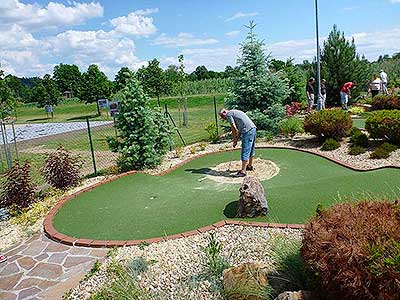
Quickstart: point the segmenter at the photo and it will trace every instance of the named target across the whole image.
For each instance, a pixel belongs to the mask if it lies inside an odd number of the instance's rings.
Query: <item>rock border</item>
[[[273,228],[290,229],[305,229],[305,224],[288,224],[276,223],[254,222],[248,222],[232,220],[224,220],[208,226],[185,232],[168,236],[145,239],[137,240],[98,240],[84,239],[71,237],[57,231],[52,224],[52,219],[60,208],[68,201],[85,192],[92,190],[97,187],[104,184],[118,179],[125,176],[140,173],[145,173],[142,171],[130,171],[113,176],[72,194],[62,197],[50,211],[45,218],[43,225],[44,232],[50,239],[67,245],[100,248],[106,247],[107,248],[117,247],[138,245],[142,243],[154,243],[186,237],[205,232],[227,225],[236,225]],[[351,170],[359,172],[365,172],[387,168],[400,169],[400,167],[392,166],[384,166],[368,169],[361,169],[328,156],[305,149],[298,148],[290,146],[272,146],[267,146],[255,147],[258,149],[273,149],[292,150],[315,155],[333,162]],[[216,153],[237,151],[234,149],[222,149],[222,150],[196,155],[189,158],[166,170],[159,173],[153,176],[163,176],[181,167],[192,160],[208,155]]]

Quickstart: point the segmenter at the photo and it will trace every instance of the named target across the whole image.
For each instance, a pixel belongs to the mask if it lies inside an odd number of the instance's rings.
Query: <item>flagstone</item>
[[[63,271],[61,266],[59,265],[42,262],[38,264],[26,275],[30,276],[41,277],[41,278],[53,280],[58,278],[58,277],[62,275]]]

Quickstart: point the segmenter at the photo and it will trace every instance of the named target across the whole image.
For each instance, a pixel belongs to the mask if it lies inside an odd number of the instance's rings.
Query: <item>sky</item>
[[[311,60],[316,54],[315,31],[314,0],[129,0],[53,1],[31,0],[0,0],[0,59],[1,67],[6,73],[23,77],[40,76],[51,72],[58,63],[75,64],[84,72],[90,64],[97,64],[110,79],[114,78],[116,72],[124,65],[136,70],[154,57],[160,61],[163,68],[171,64],[176,64],[178,55],[184,54],[186,71],[191,72],[199,65],[204,65],[210,70],[223,71],[226,65],[235,66],[240,48],[240,43],[244,40],[247,30],[244,25],[253,19],[257,25],[255,32],[265,43],[265,51],[273,58],[284,60],[291,57],[299,63],[306,59]],[[400,0],[319,0],[319,16],[321,45],[335,23],[349,38],[353,37],[357,46],[357,51],[371,60],[376,60],[380,55],[400,52]]]

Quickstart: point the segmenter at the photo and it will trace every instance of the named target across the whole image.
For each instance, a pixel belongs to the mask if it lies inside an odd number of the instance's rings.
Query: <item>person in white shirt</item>
[[[388,94],[387,86],[388,82],[388,77],[386,73],[385,74],[384,70],[382,70],[380,71],[381,87],[381,92],[386,95]]]
[[[373,77],[375,78],[370,84],[370,86],[372,98],[373,98],[379,94],[381,90],[382,83],[380,77],[377,75]]]

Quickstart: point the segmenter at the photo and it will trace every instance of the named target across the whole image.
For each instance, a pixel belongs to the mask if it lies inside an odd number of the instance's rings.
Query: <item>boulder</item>
[[[288,291],[278,295],[278,297],[274,299],[277,300],[311,300],[315,299],[312,292],[306,291],[300,291],[294,292]]]
[[[268,211],[268,207],[264,189],[259,180],[253,177],[249,176],[245,177],[241,186],[239,190],[240,192],[240,197],[236,217],[244,218],[249,217],[253,218],[262,215],[267,215]]]
[[[224,271],[223,276],[224,289],[227,300],[258,300],[265,299],[265,292],[268,285],[267,271],[264,265],[252,263],[246,263],[236,267],[234,267]]]

